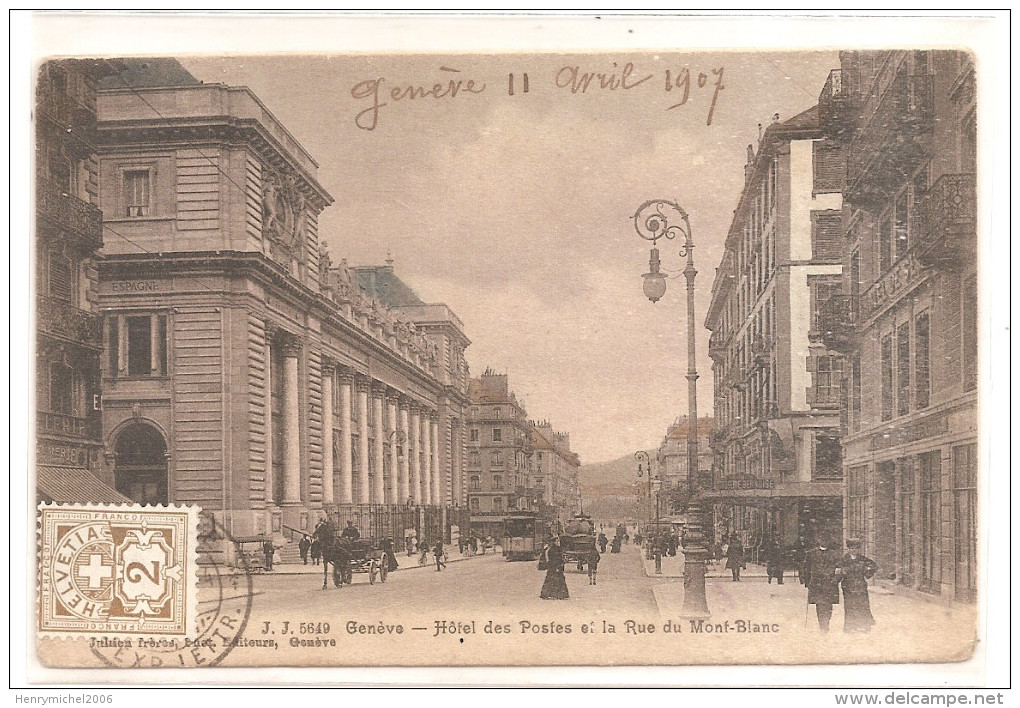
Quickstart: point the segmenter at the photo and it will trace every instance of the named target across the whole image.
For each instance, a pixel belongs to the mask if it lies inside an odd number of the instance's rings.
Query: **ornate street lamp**
[[[671,240],[680,235],[683,239],[679,252],[680,258],[686,258],[686,265],[683,271],[687,288],[687,339],[688,370],[686,376],[688,383],[688,470],[692,485],[688,516],[690,520],[683,542],[684,562],[684,601],[682,617],[701,618],[710,616],[707,604],[705,581],[705,571],[708,553],[704,538],[705,513],[698,495],[698,468],[696,368],[694,286],[696,271],[693,261],[694,246],[689,218],[685,210],[672,200],[648,200],[639,207],[633,217],[636,231],[641,238],[652,242],[650,257],[649,272],[643,275],[645,295],[654,303],[666,292],[665,275],[659,271],[659,256],[656,244],[659,239]]]
[[[648,522],[651,523],[652,517],[651,495],[652,489],[652,476],[650,457],[646,451],[641,450],[634,453],[634,457],[639,462],[637,475],[640,479],[644,473],[644,469],[647,469],[648,475]]]

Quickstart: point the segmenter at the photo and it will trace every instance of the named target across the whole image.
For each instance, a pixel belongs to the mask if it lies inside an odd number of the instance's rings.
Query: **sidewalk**
[[[322,565],[313,565],[310,560],[307,565],[300,563],[275,563],[273,570],[265,573],[265,575],[323,575]],[[418,554],[409,557],[405,554],[396,555],[399,566],[395,571],[435,568],[435,557],[429,553],[429,562],[423,566],[418,565]],[[457,552],[447,555],[447,564],[469,560],[476,557],[491,556],[491,551],[483,556],[479,554],[474,556],[466,555],[461,555]]]
[[[683,578],[684,557],[679,549],[676,556],[662,556],[662,574],[655,573],[655,560],[644,558],[644,549],[642,553],[645,573],[648,577],[669,578]],[[714,562],[708,562],[706,569],[706,577],[732,579],[731,571],[725,568],[725,559],[721,559]],[[745,568],[741,570],[741,579],[768,580],[765,566],[748,562]],[[788,570],[784,575],[784,581],[788,583],[791,578],[796,582],[796,573]]]
[[[807,591],[794,574],[786,574],[783,585],[766,583],[765,569],[751,565],[741,575],[742,582],[733,582],[720,564],[706,579],[706,601],[711,616],[702,622],[683,617],[685,587],[677,571],[683,567],[678,558],[663,559],[663,575],[654,575],[654,561],[645,561],[646,574],[663,580],[651,586],[661,620],[682,628],[682,633],[724,642],[731,648],[733,660],[772,663],[886,663],[932,661],[943,662],[964,660],[969,657],[976,639],[976,606],[961,603],[951,604],[935,598],[928,600],[893,591],[875,584],[869,587],[871,609],[876,622],[870,633],[843,633],[844,609],[841,604],[834,606],[829,633],[820,632],[815,606],[807,605]]]

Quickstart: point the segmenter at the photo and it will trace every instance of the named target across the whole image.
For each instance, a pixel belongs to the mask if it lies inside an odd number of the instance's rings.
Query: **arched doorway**
[[[165,505],[169,503],[168,494],[166,444],[160,432],[151,425],[144,423],[132,423],[118,435],[115,450],[116,455],[115,470],[115,486],[118,491],[138,503],[144,505]]]

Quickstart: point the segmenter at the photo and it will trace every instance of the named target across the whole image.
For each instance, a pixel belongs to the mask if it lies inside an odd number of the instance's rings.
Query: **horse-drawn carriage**
[[[261,536],[233,537],[235,553],[235,566],[243,569],[249,573],[261,573],[267,571],[265,543],[270,542],[268,536]]]
[[[565,566],[575,562],[578,571],[583,571],[595,546],[596,539],[595,528],[590,516],[576,513],[564,526],[564,532],[561,536],[561,543],[563,550]]]
[[[352,584],[354,573],[368,574],[369,584],[375,584],[377,577],[380,582],[385,582],[388,576],[389,564],[381,544],[372,539],[336,537],[327,544],[323,543],[323,590],[328,586],[329,566],[333,566],[332,572],[334,585],[338,587]]]

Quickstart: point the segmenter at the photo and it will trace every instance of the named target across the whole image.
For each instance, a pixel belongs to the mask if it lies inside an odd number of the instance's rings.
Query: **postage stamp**
[[[147,508],[136,505],[64,505],[42,504],[39,508],[39,579],[38,630],[41,637],[127,635],[178,636],[194,631],[197,586],[196,559],[197,510],[179,507]]]
[[[762,34],[720,35],[705,49],[649,42],[631,48],[356,51],[351,44],[299,47],[297,52],[108,48],[67,56],[52,42],[32,66],[35,169],[34,492],[38,543],[35,629],[38,662],[57,669],[256,668],[773,666],[967,663],[986,652],[985,608],[997,591],[987,551],[996,480],[990,480],[984,349],[989,145],[996,71],[970,35],[952,45],[964,20],[947,20],[943,32],[923,31],[874,46],[867,33],[828,35],[824,44],[759,45]],[[77,17],[47,37],[106,36]],[[258,34],[232,16],[216,20],[222,35]],[[684,37],[700,36],[701,23],[683,21]]]

